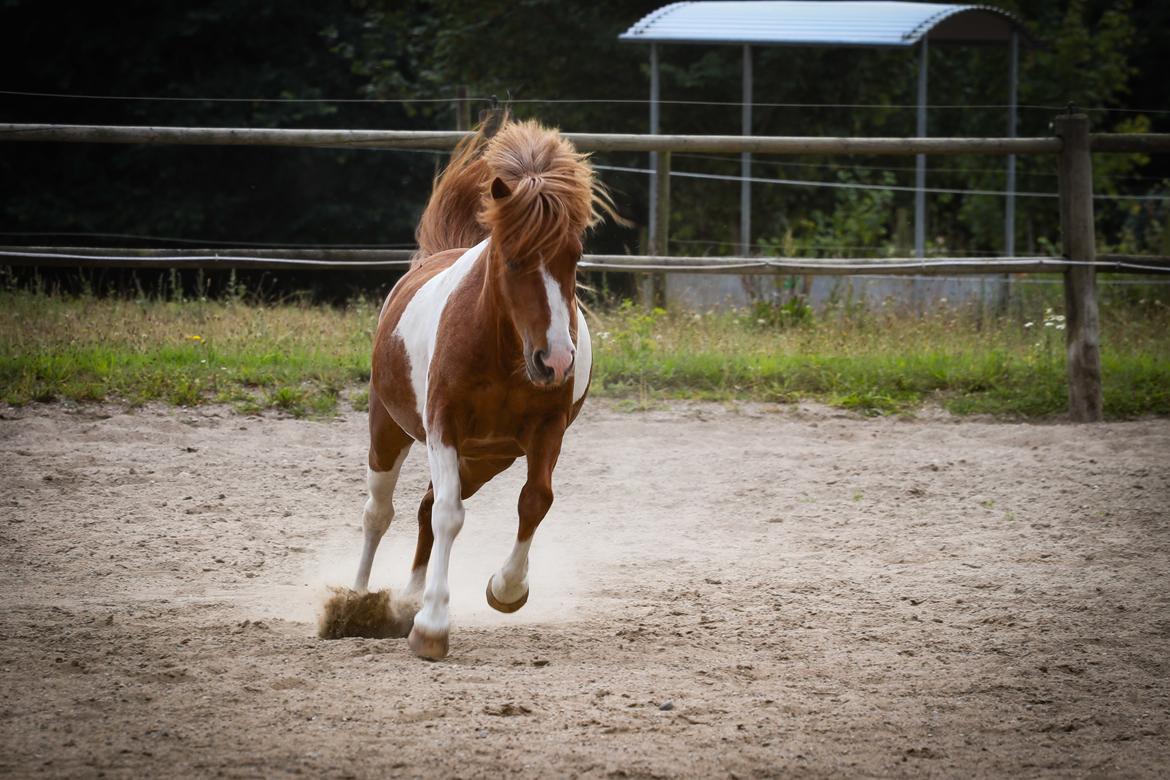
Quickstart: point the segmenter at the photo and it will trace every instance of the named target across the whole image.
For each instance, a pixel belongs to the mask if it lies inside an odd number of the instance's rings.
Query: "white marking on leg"
[[[413,595],[421,595],[424,589],[428,567],[424,565],[412,570],[410,578],[404,590],[404,595],[408,594]]]
[[[427,281],[415,294],[406,307],[393,333],[404,343],[409,369],[410,379],[416,402],[416,409],[420,420],[427,420],[425,409],[429,371],[435,349],[440,319],[449,298],[467,276],[488,245],[488,238],[465,252],[456,262]]]
[[[415,617],[415,627],[430,636],[446,636],[449,624],[448,606],[450,593],[448,582],[449,562],[452,545],[463,524],[464,518],[459,471],[459,458],[454,448],[440,443],[438,431],[430,431],[427,443],[432,483],[435,497],[432,509],[432,526],[434,541],[428,567],[422,608]]]
[[[584,396],[590,382],[592,357],[590,333],[584,313],[579,307],[577,311],[578,335],[573,381],[572,399],[575,404]]]
[[[367,590],[374,556],[381,539],[390,525],[395,513],[393,503],[393,494],[404,461],[409,451],[408,445],[399,454],[392,468],[385,472],[377,472],[367,467],[367,484],[369,495],[363,514],[364,545],[353,590],[363,592]]]
[[[574,348],[571,337],[569,312],[563,291],[555,279],[542,266],[541,273],[545,288],[550,314],[549,326],[546,335],[546,356],[543,363],[554,370],[555,377],[564,378],[574,359]]]
[[[491,582],[492,593],[497,600],[505,604],[513,604],[528,593],[529,587],[527,578],[529,549],[532,543],[532,536],[528,539],[523,541],[517,540],[510,555],[502,566],[493,576]]]

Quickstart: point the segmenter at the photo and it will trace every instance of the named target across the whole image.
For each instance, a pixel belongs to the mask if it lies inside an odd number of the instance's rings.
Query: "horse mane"
[[[428,257],[449,249],[473,247],[488,236],[487,229],[477,220],[485,186],[491,180],[482,154],[489,140],[508,119],[506,109],[502,112],[488,112],[472,134],[461,140],[454,149],[450,162],[434,180],[432,193],[416,228],[416,241],[418,248],[412,258],[411,266],[415,267]]]
[[[623,223],[603,185],[597,179],[586,154],[579,153],[558,131],[544,127],[533,121],[513,122],[505,111],[488,115],[473,134],[459,142],[446,169],[435,181],[433,192],[415,233],[419,247],[412,261],[412,267],[435,253],[448,249],[472,247],[490,235],[494,244],[512,257],[537,257],[553,253],[602,219],[604,213]],[[497,178],[510,193],[505,197],[494,197],[491,190]]]

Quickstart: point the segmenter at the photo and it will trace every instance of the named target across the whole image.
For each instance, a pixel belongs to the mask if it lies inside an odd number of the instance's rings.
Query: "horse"
[[[449,654],[448,574],[453,543],[465,521],[464,501],[524,455],[528,474],[518,499],[518,528],[512,552],[486,583],[487,604],[505,614],[521,609],[529,597],[528,558],[534,534],[554,500],[552,478],[567,427],[579,416],[593,372],[589,327],[577,299],[576,272],[585,233],[607,214],[621,220],[585,156],[557,132],[530,121],[512,121],[506,114],[490,116],[457,146],[448,165],[437,178],[416,232],[418,247],[408,270],[385,299],[374,338],[369,397],[368,499],[363,512],[364,544],[354,586],[355,593],[366,593],[375,552],[394,516],[393,493],[406,455],[415,441],[425,445],[431,481],[418,509],[418,537],[409,581],[400,600],[422,605],[402,620],[396,635],[405,635],[414,654],[435,661]]]

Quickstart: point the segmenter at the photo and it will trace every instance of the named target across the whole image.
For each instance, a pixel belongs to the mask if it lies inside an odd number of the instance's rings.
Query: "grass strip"
[[[809,399],[868,413],[910,412],[925,402],[936,402],[955,413],[1046,417],[1061,415],[1066,407],[1063,321],[1049,301],[1035,300],[1005,316],[988,317],[971,310],[944,310],[921,316],[844,306],[817,314],[790,306],[708,314],[649,312],[629,304],[602,311],[591,321],[595,353],[593,392],[640,406],[667,399],[790,401]],[[132,404],[159,401],[185,406],[211,402],[232,404],[242,412],[277,408],[298,416],[320,417],[334,413],[345,396],[357,408],[365,407],[370,345],[379,307],[360,300],[340,309],[291,304],[257,305],[231,301],[178,301],[42,294],[0,291],[0,400],[14,405],[57,399],[84,401],[116,400]],[[1170,413],[1170,312],[1161,301],[1149,296],[1103,305],[1102,350],[1105,412],[1114,418]]]

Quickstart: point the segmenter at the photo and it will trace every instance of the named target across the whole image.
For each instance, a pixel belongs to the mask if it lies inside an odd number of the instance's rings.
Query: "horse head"
[[[575,359],[576,315],[576,268],[581,255],[584,231],[598,219],[595,203],[608,204],[598,196],[593,170],[584,157],[557,133],[527,121],[505,125],[489,142],[483,158],[493,176],[484,196],[480,219],[491,233],[491,275],[504,312],[522,346],[524,371],[534,385],[551,388],[563,386],[571,375]]]
[[[493,244],[491,261],[494,286],[501,300],[504,317],[509,320],[522,347],[524,369],[529,380],[539,387],[559,387],[569,379],[575,359],[576,305],[576,268],[583,248],[578,236],[569,236],[560,242],[542,241],[539,247],[503,241]],[[502,200],[514,197],[513,190],[498,177],[493,180],[490,190],[492,198]]]

